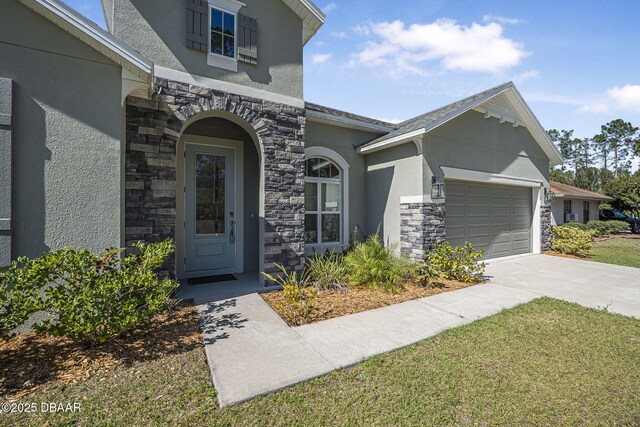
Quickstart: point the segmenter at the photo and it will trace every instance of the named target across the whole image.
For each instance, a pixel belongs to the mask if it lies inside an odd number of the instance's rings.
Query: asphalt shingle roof
[[[307,102],[305,107],[309,110],[340,117],[372,124],[377,126],[384,127],[392,129],[396,129],[399,125],[371,118],[359,115],[354,114],[339,110],[327,107],[312,103]]]
[[[395,130],[377,139],[359,145],[359,147],[384,141],[414,131],[424,128],[428,130],[471,108],[487,99],[491,98],[496,95],[513,86],[511,81],[447,105],[432,111],[405,121],[397,125]]]
[[[557,195],[563,195],[567,197],[585,198],[598,200],[609,201],[615,200],[614,199],[596,192],[592,192],[587,190],[553,181],[550,181],[550,187],[552,192]]]

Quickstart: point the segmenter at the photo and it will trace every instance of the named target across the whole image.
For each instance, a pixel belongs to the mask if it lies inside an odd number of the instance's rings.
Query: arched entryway
[[[188,278],[230,273],[259,272],[261,267],[263,240],[261,221],[265,214],[260,209],[265,205],[260,199],[263,178],[260,146],[255,133],[251,127],[236,116],[220,111],[210,111],[199,114],[187,122],[178,141],[176,211],[178,227],[176,231],[177,261],[177,278]]]
[[[252,246],[257,246],[258,258],[256,263],[251,254],[245,254],[249,230],[244,230],[242,261],[243,271],[256,264],[259,272],[277,272],[276,264],[280,264],[289,270],[302,270],[304,257],[304,149],[305,109],[260,99],[245,97],[192,84],[157,78],[154,93],[151,100],[127,97],[127,149],[125,159],[125,190],[124,234],[127,246],[138,240],[152,242],[172,238],[180,245],[180,230],[187,215],[186,202],[181,207],[178,201],[186,183],[184,166],[185,144],[206,147],[224,146],[211,140],[224,140],[224,132],[236,133],[236,139],[230,138],[232,146],[243,148],[243,154],[251,153],[249,141],[253,142],[254,164],[249,166],[243,158],[242,167],[252,168],[250,177],[244,172],[242,178],[255,180],[256,171],[259,175],[257,202],[258,236],[251,234]],[[179,276],[186,252],[186,248],[164,267],[169,274]],[[247,225],[247,212],[243,210],[243,227],[255,229],[255,224]],[[255,203],[256,197],[252,195],[250,203]],[[246,201],[248,196],[244,194],[241,200]],[[231,211],[225,208],[227,217]]]

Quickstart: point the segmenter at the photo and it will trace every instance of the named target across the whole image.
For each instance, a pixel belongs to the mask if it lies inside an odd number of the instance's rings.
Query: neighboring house
[[[103,0],[108,33],[56,0],[0,0],[0,175],[0,265],[22,255],[39,256],[46,250],[72,245],[97,250],[141,240],[151,242],[173,238],[178,254],[165,268],[181,278],[248,271],[275,271],[275,262],[300,270],[306,253],[345,246],[356,225],[369,234],[380,226],[384,241],[400,243],[402,253],[418,258],[444,238],[457,245],[469,241],[492,257],[539,252],[550,245],[551,211],[545,200],[549,190],[549,165],[563,162],[546,133],[511,82],[399,124],[388,123],[304,102],[303,93],[303,47],[324,22],[324,14],[308,0],[169,0]]]
[[[568,185],[553,181],[550,181],[551,190],[553,194],[552,209],[552,221],[553,225],[561,225],[567,222],[576,222],[587,223],[593,220],[599,220],[599,207],[600,203],[613,201],[614,199],[604,195]]]

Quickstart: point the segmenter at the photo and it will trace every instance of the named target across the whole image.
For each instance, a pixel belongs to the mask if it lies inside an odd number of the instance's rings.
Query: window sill
[[[219,55],[213,54],[207,54],[207,65],[211,66],[224,69],[229,71],[238,72],[238,63],[237,59],[230,58]]]

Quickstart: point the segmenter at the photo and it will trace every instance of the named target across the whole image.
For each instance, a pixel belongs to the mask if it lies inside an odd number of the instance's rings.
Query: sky
[[[599,132],[601,125],[619,117],[640,127],[640,58],[638,46],[640,31],[637,19],[640,14],[640,0],[535,0],[406,0],[399,2],[384,0],[314,0],[327,16],[325,24],[304,48],[305,100],[371,117],[395,122],[407,119],[508,81],[513,81],[545,128],[573,130],[576,137],[591,137]],[[99,0],[65,0],[70,5],[104,27],[104,21]]]

